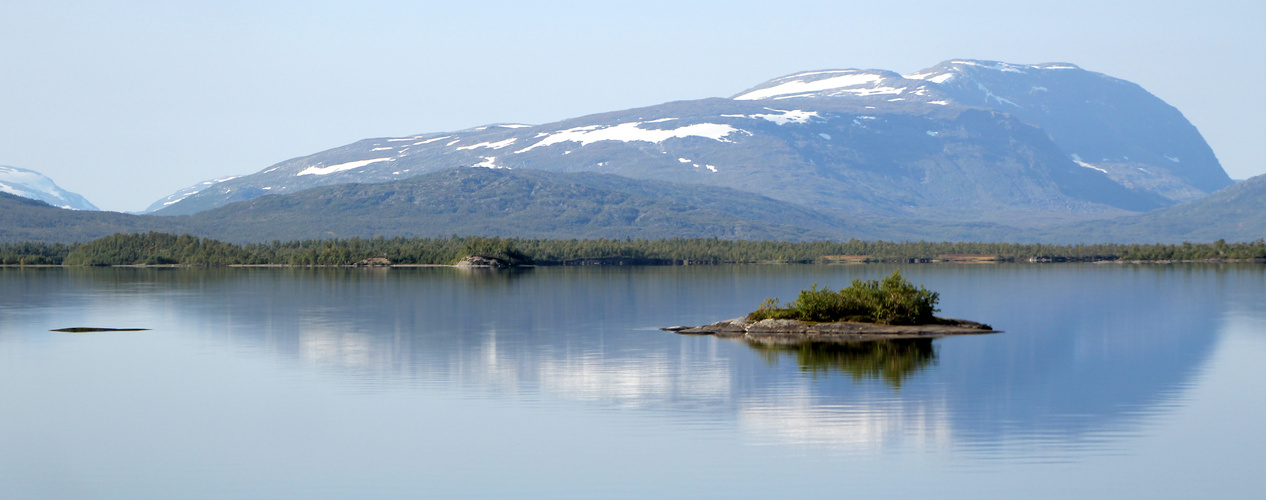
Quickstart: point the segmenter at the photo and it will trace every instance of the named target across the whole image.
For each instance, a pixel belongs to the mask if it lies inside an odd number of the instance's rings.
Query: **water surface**
[[[1266,267],[1258,265],[1057,265],[902,265],[908,279],[941,292],[943,315],[983,321],[1007,333],[880,345],[771,347],[657,331],[660,326],[701,324],[742,315],[771,295],[787,301],[813,282],[838,288],[855,279],[882,279],[894,266],[740,266],[532,269],[510,272],[475,272],[446,268],[338,269],[0,269],[0,497],[172,498],[457,497],[828,497],[868,493],[972,497],[1253,497],[1266,483],[1257,471],[1266,460],[1262,356],[1266,348]],[[61,333],[48,330],[77,326],[152,329],[129,332]]]

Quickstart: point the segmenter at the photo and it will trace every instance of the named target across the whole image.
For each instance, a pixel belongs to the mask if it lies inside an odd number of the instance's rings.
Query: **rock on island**
[[[797,343],[809,341],[848,342],[859,341],[934,338],[949,336],[1000,333],[987,324],[966,320],[947,318],[937,318],[937,324],[913,325],[895,325],[853,322],[838,322],[820,323],[783,319],[766,319],[755,321],[742,317],[696,327],[676,326],[661,329],[682,334],[709,335],[725,338],[739,338],[767,343]]]

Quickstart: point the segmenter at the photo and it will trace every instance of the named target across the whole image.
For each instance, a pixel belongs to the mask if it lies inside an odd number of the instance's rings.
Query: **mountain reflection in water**
[[[870,345],[767,347],[707,337],[685,337],[656,330],[663,325],[708,323],[748,312],[768,296],[790,296],[814,282],[838,286],[854,279],[878,279],[891,273],[894,266],[741,266],[606,268],[545,268],[507,272],[442,268],[334,269],[6,269],[0,293],[0,336],[30,326],[45,330],[73,324],[145,325],[159,334],[226,342],[332,375],[355,388],[433,387],[496,398],[526,398],[552,404],[580,402],[599,408],[669,411],[681,418],[719,425],[737,425],[750,433],[795,442],[892,444],[917,439],[975,449],[1036,443],[1095,445],[1135,431],[1148,416],[1168,412],[1202,371],[1228,313],[1260,304],[1266,275],[1258,265],[1134,266],[1070,265],[900,266],[904,276],[941,293],[943,314],[988,322],[1007,334]]]

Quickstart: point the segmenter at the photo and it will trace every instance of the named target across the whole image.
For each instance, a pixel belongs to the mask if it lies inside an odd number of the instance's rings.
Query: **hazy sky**
[[[456,2],[356,1],[193,2],[0,0],[0,164],[37,170],[106,210],[139,210],[171,192],[209,178],[257,172],[277,162],[367,138],[453,130],[497,122],[545,123],[571,117],[679,100],[731,95],[768,79],[797,71],[833,68],[876,68],[908,73],[953,58],[991,59],[1017,63],[1067,62],[1137,83],[1179,109],[1198,127],[1233,179],[1266,173],[1257,150],[1266,116],[1266,93],[1258,89],[1266,78],[1266,6],[1260,1],[833,1],[710,1]]]

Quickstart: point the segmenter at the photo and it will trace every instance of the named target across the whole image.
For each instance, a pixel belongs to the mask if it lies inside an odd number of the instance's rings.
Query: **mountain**
[[[183,232],[182,217],[137,216],[123,213],[66,209],[53,206],[41,201],[0,192],[0,242],[21,242],[34,241],[66,243],[87,241],[117,233],[132,233],[153,231],[166,232]]]
[[[1009,113],[1024,121],[1041,127],[1078,165],[1106,173],[1112,180],[1124,186],[1156,193],[1176,202],[1192,201],[1233,183],[1195,127],[1176,109],[1133,83],[1093,72],[1085,71],[1066,63],[1024,66],[993,62],[951,61],[914,75],[930,79],[942,79],[940,89],[949,97],[965,104],[985,106]]]
[[[215,184],[154,213],[162,215],[191,214],[270,193],[292,193],[319,186],[393,181],[457,166],[609,173],[632,178],[731,188],[848,217],[923,220],[953,223],[996,223],[1024,227],[1128,215],[1195,199],[1232,183],[1196,130],[1174,109],[1136,85],[1062,63],[1023,66],[987,61],[953,60],[907,76],[880,70],[831,70],[800,73],[774,79],[727,99],[710,98],[593,115],[545,125],[499,124],[452,132],[367,140],[279,163],[259,172]]]
[[[734,96],[738,100],[769,99],[798,103],[804,100],[839,99],[973,106],[1002,111],[1041,128],[1077,165],[1100,172],[1126,187],[1157,193],[1174,202],[1192,201],[1232,183],[1204,139],[1179,111],[1131,82],[1084,70],[1070,63],[1019,65],[993,61],[951,60],[906,76],[879,70],[838,70],[801,73],[771,80]]]
[[[1220,239],[1235,241],[1255,241],[1266,238],[1266,175],[1260,175],[1233,185],[1195,202],[1171,207],[1140,215],[1110,220],[1084,222],[1062,227],[1052,228],[1041,236],[1042,241],[1149,243],[1211,242]]]
[[[90,210],[95,211],[99,209],[80,195],[65,190],[56,185],[51,179],[35,171],[8,166],[0,165],[0,191],[22,197],[41,201],[63,208],[77,210]]]
[[[139,214],[146,214],[154,212],[181,201],[188,196],[195,194],[217,184],[237,178],[239,176],[231,176],[204,181],[180,190],[164,198],[154,202]]]

